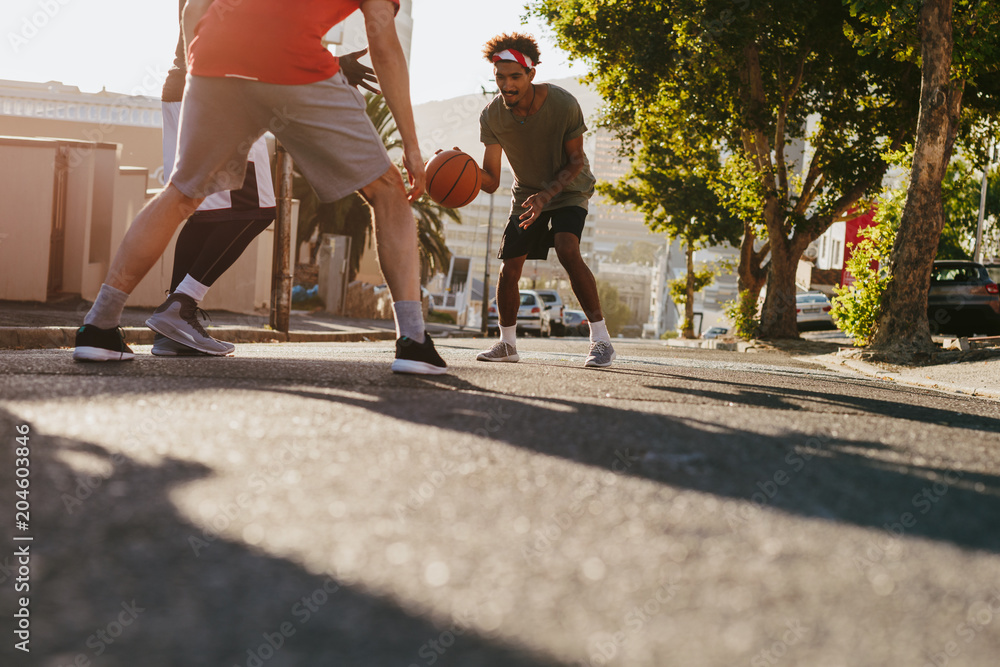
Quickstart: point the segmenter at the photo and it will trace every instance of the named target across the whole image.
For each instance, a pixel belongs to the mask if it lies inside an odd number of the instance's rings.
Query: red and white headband
[[[511,61],[519,63],[522,66],[529,69],[534,67],[535,65],[531,58],[514,49],[506,49],[493,55],[492,60],[493,62],[504,61]]]

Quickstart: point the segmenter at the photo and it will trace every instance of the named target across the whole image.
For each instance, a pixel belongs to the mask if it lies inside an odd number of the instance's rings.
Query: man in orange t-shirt
[[[179,122],[178,157],[168,186],[141,211],[128,231],[114,259],[97,300],[78,331],[74,358],[81,361],[125,360],[134,357],[121,336],[118,322],[128,296],[164,251],[176,228],[211,194],[240,187],[244,179],[248,151],[256,139],[269,130],[281,141],[323,202],[333,202],[358,190],[372,207],[379,261],[393,300],[398,337],[393,372],[439,375],[448,371],[423,328],[416,229],[410,204],[424,192],[425,176],[410,101],[407,65],[393,23],[399,0],[299,0],[293,12],[280,0],[188,0],[182,15],[189,72]],[[401,138],[408,188],[387,155],[381,139],[365,113],[365,101],[340,72],[338,61],[321,43],[322,35],[359,8],[364,16],[372,63]],[[197,341],[198,332],[180,326],[159,332],[186,345]],[[157,331],[155,314],[147,323]]]

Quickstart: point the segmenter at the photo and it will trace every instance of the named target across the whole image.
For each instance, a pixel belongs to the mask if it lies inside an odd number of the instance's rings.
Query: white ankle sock
[[[178,286],[175,291],[182,293],[191,297],[197,302],[201,302],[205,297],[211,287],[203,284],[196,280],[188,273]]]
[[[90,310],[85,317],[84,324],[89,324],[102,329],[108,329],[116,327],[120,324],[120,318],[129,294],[112,287],[106,284],[102,284],[98,295]]]
[[[394,313],[397,332],[397,337],[406,337],[418,343],[423,343],[425,339],[425,325],[423,319],[422,303],[418,301],[394,301],[392,305]]]
[[[516,348],[516,324],[511,326],[505,326],[499,325],[500,333],[500,341],[508,344]]]
[[[592,344],[599,341],[611,342],[611,339],[607,329],[606,323],[604,319],[596,322],[590,321],[590,340]]]

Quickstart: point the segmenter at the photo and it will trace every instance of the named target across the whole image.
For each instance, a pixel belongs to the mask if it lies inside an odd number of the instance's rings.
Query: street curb
[[[342,332],[317,332],[295,331],[287,333],[262,328],[242,327],[210,327],[206,330],[217,339],[233,343],[326,342],[354,342],[396,340],[395,330],[379,329]],[[0,349],[45,349],[74,347],[77,327],[0,327]],[[145,327],[123,327],[128,344],[143,345],[153,345],[155,332]]]
[[[841,358],[829,355],[824,355],[820,357],[812,357],[813,361],[835,371],[842,372],[845,366],[863,375],[877,379],[898,384],[937,390],[952,393],[993,400],[1000,400],[1000,390],[983,387],[973,387],[928,379],[913,378],[901,373],[890,372],[862,360]]]
[[[360,329],[336,332],[294,331],[286,333],[259,327],[245,327],[213,326],[206,329],[214,338],[236,344],[251,343],[278,343],[285,342],[296,343],[392,341],[397,337],[393,329]],[[0,327],[0,350],[69,348],[74,346],[77,327],[52,326],[48,327]],[[155,332],[145,327],[123,327],[127,343],[137,345],[153,345]],[[429,331],[435,339],[458,338],[474,338],[482,335],[477,331]]]
[[[681,347],[703,349],[710,349],[724,351],[734,351],[745,352],[752,347],[751,343],[744,341],[726,341],[718,339],[685,339],[675,338],[666,340],[666,345],[670,347]]]

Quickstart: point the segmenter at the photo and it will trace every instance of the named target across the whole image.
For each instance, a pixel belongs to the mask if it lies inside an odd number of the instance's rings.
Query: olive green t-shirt
[[[521,123],[504,104],[499,94],[485,107],[480,116],[481,142],[486,145],[499,144],[506,155],[513,171],[514,179],[512,202],[512,212],[520,213],[524,201],[531,195],[545,190],[548,185],[555,182],[559,173],[569,162],[564,146],[565,142],[583,135],[587,129],[579,103],[568,91],[552,84],[548,84],[548,94],[540,109]],[[585,155],[584,169],[557,196],[546,204],[544,211],[576,205],[587,210],[589,198],[594,194],[595,179]]]

